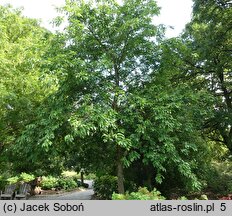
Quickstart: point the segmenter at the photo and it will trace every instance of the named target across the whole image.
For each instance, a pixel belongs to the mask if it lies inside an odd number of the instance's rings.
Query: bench
[[[4,193],[2,190],[0,193],[0,199],[13,199],[14,197],[16,186],[17,185],[13,184],[11,185],[6,185],[5,188]]]
[[[15,199],[28,199],[30,195],[31,188],[30,184],[26,183],[23,183],[21,186],[20,184],[19,191],[17,191],[15,195]]]

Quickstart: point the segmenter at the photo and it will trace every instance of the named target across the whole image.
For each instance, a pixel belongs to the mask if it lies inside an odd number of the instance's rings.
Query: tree
[[[231,125],[232,115],[232,99],[231,95],[232,91],[231,85],[232,75],[231,71],[232,65],[231,57],[232,49],[231,35],[232,31],[231,27],[232,11],[231,2],[227,0],[215,1],[216,0],[202,1],[194,0],[193,16],[192,21],[187,25],[185,33],[183,37],[191,53],[186,60],[190,70],[185,74],[187,77],[191,77],[201,85],[201,88],[207,89],[209,93],[215,97],[214,110],[214,117],[205,123],[205,132],[207,132],[211,140],[221,143],[223,143],[232,151],[232,130]]]
[[[36,111],[36,117],[32,123],[28,124],[14,147],[15,157],[23,158],[26,163],[32,162],[35,169],[45,165],[47,169],[74,165],[79,169],[83,167],[94,172],[118,175],[118,193],[124,193],[124,178],[134,180],[137,176],[128,174],[137,170],[142,171],[138,176],[143,180],[137,182],[143,184],[146,180],[151,188],[163,181],[170,173],[181,178],[182,184],[191,188],[200,188],[196,173],[200,163],[207,153],[207,148],[200,130],[202,121],[208,118],[203,97],[204,91],[198,92],[187,84],[174,78],[182,72],[180,68],[172,67],[173,61],[182,66],[181,60],[176,55],[175,46],[183,48],[177,40],[162,42],[162,28],[157,27],[152,24],[152,19],[159,11],[155,2],[151,0],[146,1],[134,0],[124,1],[120,4],[115,1],[108,1],[66,1],[66,5],[63,10],[67,17],[68,25],[65,32],[57,35],[54,41],[55,46],[51,46],[51,51],[46,55],[50,60],[46,72],[59,74],[59,89],[44,100],[40,107]],[[59,17],[56,22],[61,22]],[[141,173],[146,173],[142,177]]]
[[[52,81],[54,81],[55,76],[47,76],[40,70],[42,63],[41,59],[45,52],[52,35],[46,30],[40,26],[37,20],[27,18],[22,16],[21,10],[12,8],[11,6],[0,6],[0,26],[1,30],[0,37],[1,42],[0,49],[0,77],[1,75],[0,86],[0,153],[7,150],[15,141],[24,129],[25,125],[29,124],[34,119],[35,115],[34,111],[39,105],[43,98],[55,90],[56,88]]]
[[[72,134],[65,136],[66,140],[74,135],[82,137],[94,132],[96,135],[97,129],[101,134],[101,141],[111,146],[116,155],[115,160],[117,164],[118,188],[119,192],[124,193],[123,177],[123,157],[125,150],[130,148],[131,144],[129,139],[125,137],[125,131],[120,120],[121,106],[126,100],[125,96],[129,94],[130,88],[142,85],[142,82],[147,79],[149,72],[155,67],[155,43],[151,41],[157,36],[158,29],[152,23],[152,17],[158,14],[158,8],[155,2],[151,0],[145,2],[136,0],[130,0],[119,4],[115,1],[80,2],[66,1],[66,6],[63,8],[67,15],[69,24],[66,33],[66,49],[70,58],[66,70],[67,74],[66,85],[69,88],[68,97],[72,98],[72,115],[68,120],[72,129]],[[63,93],[68,91],[63,89]]]
[[[189,54],[189,50],[180,38],[174,38],[165,40],[161,43],[161,57],[159,69],[152,73],[150,82],[146,86],[141,95],[148,99],[144,104],[146,112],[143,113],[148,113],[146,122],[150,122],[146,136],[151,137],[150,146],[146,144],[147,149],[146,154],[150,161],[154,160],[156,170],[162,169],[159,176],[163,179],[161,189],[166,191],[176,187],[189,190],[198,189],[202,187],[202,181],[204,178],[203,172],[211,160],[210,155],[211,151],[207,143],[207,137],[201,132],[205,122],[209,120],[212,116],[213,106],[212,108],[213,99],[205,89],[199,89],[197,83],[190,80],[183,79],[183,74],[188,69],[188,65],[183,57]],[[152,149],[153,145],[153,156],[148,149]]]

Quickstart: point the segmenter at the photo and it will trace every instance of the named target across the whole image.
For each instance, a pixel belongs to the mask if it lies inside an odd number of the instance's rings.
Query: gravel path
[[[45,195],[46,196],[41,195],[33,196],[28,199],[31,200],[90,200],[92,195],[94,194],[94,192],[92,188],[93,182],[92,180],[85,180],[84,182],[88,184],[89,184],[89,188],[82,191],[78,191],[68,192],[63,194]]]

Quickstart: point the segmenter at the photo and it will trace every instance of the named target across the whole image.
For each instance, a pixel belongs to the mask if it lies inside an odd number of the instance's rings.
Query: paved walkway
[[[82,191],[77,191],[69,192],[62,194],[44,195],[38,195],[30,197],[29,200],[90,200],[92,195],[94,194],[94,192],[92,188],[93,181],[89,180],[85,180],[84,182],[88,184],[89,184],[89,188]]]
[[[94,194],[94,191],[92,189],[88,189],[84,191],[68,192],[70,193],[61,194],[51,195],[41,196],[39,195],[30,197],[29,200],[90,200],[92,195]]]

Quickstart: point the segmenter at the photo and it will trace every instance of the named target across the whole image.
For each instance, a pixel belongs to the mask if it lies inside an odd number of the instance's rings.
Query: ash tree
[[[196,160],[199,151],[204,152],[204,140],[201,136],[197,122],[207,115],[203,112],[195,118],[196,113],[202,109],[201,104],[195,105],[201,96],[183,83],[173,82],[173,75],[181,72],[175,68],[170,68],[168,64],[176,59],[172,56],[162,43],[163,28],[152,24],[152,19],[160,13],[155,1],[128,0],[120,2],[103,0],[101,1],[66,1],[66,5],[61,9],[68,24],[64,32],[58,34],[50,51],[47,55],[47,65],[46,72],[59,76],[59,89],[44,100],[42,105],[37,110],[37,118],[32,124],[28,124],[26,129],[19,138],[15,147],[15,153],[27,163],[39,163],[35,168],[45,164],[47,169],[69,166],[85,167],[87,170],[103,174],[113,174],[118,176],[118,193],[124,193],[124,180],[136,176],[128,177],[127,171],[145,170],[148,176],[138,176],[142,178],[148,178],[151,186],[162,182],[166,175],[168,179],[168,172],[176,173],[194,188],[199,188],[200,184],[195,173],[199,164]],[[57,17],[56,24],[62,23],[62,17]]]
[[[66,1],[66,5],[63,9],[67,16],[68,24],[64,37],[67,45],[66,50],[70,56],[70,61],[67,70],[67,83],[68,88],[76,87],[76,92],[72,92],[72,113],[68,121],[70,125],[72,133],[67,135],[65,139],[78,139],[78,137],[86,137],[83,142],[91,146],[91,143],[96,143],[98,148],[109,150],[103,155],[109,154],[110,158],[104,162],[115,164],[116,174],[118,178],[118,191],[124,194],[124,170],[123,158],[133,145],[130,136],[127,135],[123,119],[123,110],[127,104],[128,97],[132,97],[132,89],[141,87],[145,81],[149,80],[149,75],[156,67],[157,61],[158,47],[155,42],[157,37],[160,33],[158,28],[152,24],[152,19],[159,11],[155,1],[123,1],[121,5],[115,1],[82,1],[78,2],[74,1]],[[87,136],[92,136],[89,141]]]

